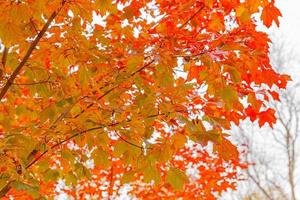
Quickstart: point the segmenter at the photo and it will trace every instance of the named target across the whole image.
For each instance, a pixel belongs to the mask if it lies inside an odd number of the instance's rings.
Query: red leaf
[[[251,107],[253,106],[248,106],[245,111],[246,111],[247,116],[249,116],[251,121],[253,122],[253,120],[254,122],[257,117],[257,112]]]
[[[259,113],[259,120],[258,122],[260,127],[262,127],[265,123],[269,123],[270,127],[273,128],[273,124],[276,123],[275,110],[269,108],[268,110],[264,111]]]
[[[275,22],[278,27],[279,27],[279,21],[278,17],[282,15],[280,11],[277,7],[274,6],[274,2],[271,2],[265,7],[264,8],[261,15],[261,18],[265,26],[269,28],[272,25],[273,21]]]
[[[271,95],[274,100],[279,101],[280,101],[279,94],[275,91],[269,91],[271,90],[268,91],[270,95]]]

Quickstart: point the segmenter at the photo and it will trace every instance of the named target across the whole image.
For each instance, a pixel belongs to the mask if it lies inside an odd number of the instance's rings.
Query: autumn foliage
[[[213,199],[230,188],[235,189],[238,179],[237,170],[246,166],[240,162],[238,149],[228,138],[232,123],[238,125],[240,121],[248,117],[253,121],[257,120],[260,126],[268,124],[272,127],[276,120],[274,110],[266,105],[270,99],[280,100],[276,88],[284,89],[290,77],[274,72],[268,56],[270,41],[267,34],[257,30],[257,25],[271,26],[274,21],[279,26],[278,18],[281,14],[274,4],[274,0],[158,0],[154,1],[96,0],[0,0],[0,38],[1,42],[0,89],[0,197],[13,196],[17,199],[51,198],[60,192],[55,191],[59,179],[68,185],[61,191],[77,199],[85,199],[87,195],[95,199],[115,198],[125,186],[127,194],[138,199]]]

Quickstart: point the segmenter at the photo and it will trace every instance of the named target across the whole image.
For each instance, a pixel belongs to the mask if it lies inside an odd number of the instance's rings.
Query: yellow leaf
[[[184,146],[186,142],[186,136],[180,133],[177,133],[172,136],[174,147],[177,149],[184,147]]]

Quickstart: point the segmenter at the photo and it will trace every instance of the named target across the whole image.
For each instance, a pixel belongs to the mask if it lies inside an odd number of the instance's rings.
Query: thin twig
[[[13,85],[26,86],[31,86],[41,84],[50,83],[49,79],[50,81],[50,77],[48,77],[47,80],[37,81],[39,82],[25,83],[13,83]]]
[[[48,29],[50,25],[57,15],[62,8],[66,1],[64,0],[63,0],[61,5],[59,9],[53,12],[49,18],[48,19],[46,23],[43,27],[42,29],[31,44],[25,55],[22,60],[13,72],[2,89],[0,93],[0,102],[2,99],[5,95],[10,87],[13,83],[15,79],[18,75],[23,67],[26,63],[39,42]]]
[[[6,47],[4,47],[2,56],[2,60],[1,61],[3,69],[5,68],[7,59],[8,51],[9,49]]]
[[[187,19],[189,20],[185,20],[187,21],[178,28],[181,29],[185,27],[188,23],[190,21],[198,14],[200,13],[205,6],[204,3],[203,3],[201,7],[189,18]]]

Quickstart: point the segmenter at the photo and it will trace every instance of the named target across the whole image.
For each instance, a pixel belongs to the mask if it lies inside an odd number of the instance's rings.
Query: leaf
[[[56,111],[56,109],[54,105],[52,104],[50,105],[41,111],[40,116],[42,122],[46,121],[48,119],[52,121],[54,118]]]
[[[75,185],[77,182],[78,181],[76,177],[71,170],[70,172],[68,172],[65,176],[66,184],[69,185],[71,184]]]
[[[269,108],[265,111],[263,111],[258,114],[259,119],[258,123],[259,121],[259,126],[261,127],[266,123],[268,123],[269,124],[271,128],[273,128],[273,124],[275,124],[276,123],[275,110]]]
[[[87,70],[85,66],[81,66],[83,67],[80,67],[79,74],[80,82],[83,86],[87,86],[88,84],[89,79],[89,75]]]
[[[143,64],[144,58],[140,56],[131,56],[133,57],[129,57],[127,62],[127,66],[128,72],[132,72],[131,73],[138,70],[139,69],[143,66]]]
[[[114,152],[113,150],[114,156],[119,157],[125,153],[127,150],[128,152],[128,145],[123,142],[118,142],[114,147]]]
[[[154,181],[156,185],[157,184],[161,182],[161,175],[159,171],[158,171],[156,167],[149,165],[144,169],[143,168],[144,180],[147,183],[151,183],[149,182]]]
[[[134,178],[135,172],[125,172],[122,177],[121,182],[123,184],[129,183],[130,182],[134,180]]]
[[[274,2],[270,2],[267,6],[264,7],[261,16],[261,18],[265,26],[269,28],[272,24],[274,21],[279,28],[279,21],[278,17],[282,16],[281,12],[280,11],[277,7],[274,6]]]
[[[92,154],[92,157],[96,166],[101,166],[108,167],[110,165],[109,156],[108,152],[105,151],[100,148],[98,148],[94,150]]]
[[[44,176],[44,181],[47,182],[51,181],[55,181],[57,180],[59,176],[59,172],[56,170],[48,169],[45,173],[44,171],[44,175],[43,178]]]
[[[87,169],[84,165],[80,163],[77,163],[73,166],[75,166],[75,172],[77,179],[81,179],[85,177],[89,179],[90,181],[91,177],[91,173],[90,170]]]
[[[238,160],[239,158],[239,153],[236,146],[232,144],[229,140],[223,137],[220,143],[218,144],[214,144],[214,150],[217,151],[222,158],[227,161],[232,160]]]
[[[166,180],[175,190],[182,191],[184,190],[184,184],[188,181],[188,177],[186,176],[185,172],[184,172],[180,170],[175,168],[171,168],[167,173]]]
[[[232,88],[233,87],[228,86],[226,87],[225,88],[221,90],[220,95],[223,100],[225,103],[227,108],[230,109],[233,107],[234,103],[236,103],[238,100],[238,96],[237,91]]]
[[[272,97],[274,100],[280,102],[280,100],[278,92],[274,91],[268,90],[268,92]]]
[[[247,8],[244,7],[244,5],[241,5],[236,11],[237,16],[242,22],[246,22],[250,20],[250,16],[251,16]]]
[[[174,134],[172,138],[173,140],[174,147],[177,149],[181,148],[185,146],[186,140],[187,140],[185,135],[178,133],[176,134]]]
[[[158,158],[158,161],[163,163],[168,161],[172,159],[174,151],[174,150],[170,145],[170,143],[166,143],[163,147],[156,152],[155,152]]]
[[[24,182],[17,181],[13,181],[11,184],[12,187],[19,191],[25,190],[26,191],[30,194],[35,197],[38,197],[39,195],[39,188],[36,186],[32,186],[28,184],[22,183]]]

